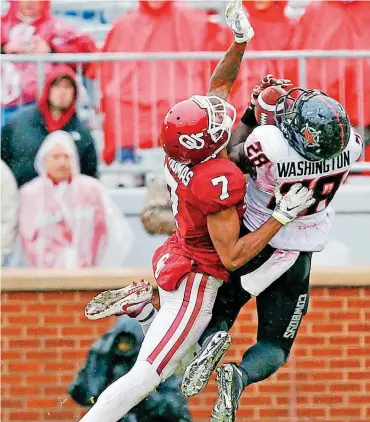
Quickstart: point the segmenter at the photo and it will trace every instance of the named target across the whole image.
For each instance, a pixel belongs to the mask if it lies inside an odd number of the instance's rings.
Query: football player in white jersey
[[[199,393],[207,384],[211,374],[229,347],[231,338],[227,333],[235,321],[240,310],[252,297],[256,296],[258,319],[257,342],[244,353],[241,364],[227,363],[217,369],[217,379],[219,395],[212,413],[212,421],[233,422],[241,394],[247,386],[267,378],[277,371],[287,360],[302,319],[307,311],[309,295],[309,281],[312,253],[320,251],[325,247],[331,227],[327,212],[328,205],[346,178],[351,167],[361,156],[363,146],[361,138],[351,126],[346,112],[340,104],[321,91],[296,89],[279,98],[275,113],[276,126],[257,126],[252,107],[248,108],[235,132],[235,137],[240,144],[233,147],[230,155],[241,169],[247,170],[251,175],[248,185],[246,199],[247,206],[240,235],[255,231],[270,217],[275,204],[274,193],[279,198],[278,185],[282,194],[297,182],[314,190],[315,203],[298,218],[280,230],[259,255],[231,275],[231,280],[219,289],[211,321],[200,342],[203,346],[185,372],[182,384],[183,394],[189,397]]]

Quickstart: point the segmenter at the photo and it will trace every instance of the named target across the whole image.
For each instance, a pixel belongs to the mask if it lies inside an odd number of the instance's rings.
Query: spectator
[[[116,157],[123,162],[135,161],[134,148],[151,148],[158,145],[158,128],[170,106],[175,102],[190,96],[195,92],[204,93],[207,89],[210,64],[204,61],[183,61],[163,61],[159,63],[151,61],[129,61],[121,63],[104,63],[98,70],[102,91],[102,109],[105,115],[104,124],[105,144],[103,154],[104,161],[108,164],[112,163]],[[105,52],[187,52],[217,50],[224,50],[228,42],[226,30],[216,22],[212,22],[206,11],[181,6],[172,1],[140,1],[138,8],[122,16],[113,26],[107,37],[103,50]]]
[[[78,152],[81,172],[90,176],[97,177],[97,156],[93,139],[86,125],[76,116],[76,104],[78,92],[74,72],[68,67],[56,67],[48,79],[44,87],[42,95],[37,105],[32,105],[16,113],[3,128],[1,134],[2,141],[1,148],[2,159],[6,162],[13,172],[19,186],[31,180],[37,176],[34,167],[34,159],[47,134],[59,130],[63,130],[69,132],[75,141]]]
[[[76,402],[84,406],[91,406],[107,386],[128,372],[136,361],[140,347],[144,337],[139,323],[134,319],[123,317],[118,319],[116,326],[96,341],[90,349],[85,365],[79,372],[69,388],[69,393]],[[182,397],[179,387],[180,377],[172,376],[157,388],[158,389],[128,413],[120,422],[190,422],[191,418],[186,400]]]
[[[156,235],[158,234],[170,236],[176,228],[175,220],[173,216],[171,199],[168,190],[164,173],[163,171],[150,174],[147,175],[147,195],[146,195],[140,217],[146,232],[152,235]]]
[[[96,51],[95,41],[88,35],[83,34],[68,24],[52,16],[50,9],[50,0],[41,1],[33,0],[12,0],[10,4],[9,10],[1,19],[1,52],[9,54],[36,54],[59,53],[88,53]],[[4,112],[5,118],[16,110],[20,104],[34,102],[37,94],[37,66],[33,63],[11,63],[2,63],[2,104],[5,108]],[[48,75],[54,66],[46,63],[45,70]]]
[[[11,171],[4,161],[1,160],[1,266],[7,266],[9,262],[9,259],[13,251],[17,230],[18,202],[19,202],[18,193],[18,188],[14,177]]]
[[[311,2],[296,29],[291,45],[293,50],[370,50],[370,38],[368,31],[370,20],[370,11],[369,2],[355,1],[324,1],[320,2]],[[370,127],[370,78],[364,76],[370,73],[370,59],[348,59],[338,58],[325,59],[308,59],[306,72],[307,78],[307,86],[318,88],[328,93],[342,103],[350,115],[352,125]],[[286,75],[297,82],[297,67],[292,75]]]
[[[253,38],[248,46],[248,52],[270,50],[287,50],[293,33],[293,26],[291,22],[285,14],[285,9],[287,5],[288,1],[257,1],[244,1],[243,4],[248,13],[250,22],[254,29],[256,36]],[[266,60],[256,60],[244,61],[234,88],[231,99],[239,114],[244,112],[244,106],[248,100],[251,92],[261,75],[265,75],[270,73],[280,77],[285,77],[286,70],[289,66],[289,61],[276,59],[278,60],[264,59]]]
[[[39,176],[21,188],[20,200],[19,229],[21,248],[29,266],[43,268],[74,268],[100,266],[120,266],[133,241],[133,235],[126,221],[118,212],[99,181],[93,178],[79,174],[78,158],[75,143],[70,135],[63,131],[57,131],[48,135],[37,154],[35,166]]]

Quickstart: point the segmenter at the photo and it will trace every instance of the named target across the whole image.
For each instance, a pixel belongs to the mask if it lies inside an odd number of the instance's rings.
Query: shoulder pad
[[[351,126],[350,138],[346,150],[347,148],[350,152],[351,157],[353,162],[357,161],[362,155],[363,154],[364,144],[363,140],[360,134],[352,127]]]
[[[259,142],[261,148],[263,152],[266,156],[271,162],[276,162],[288,156],[289,152],[289,145],[287,141],[284,137],[282,133],[276,126],[270,125],[263,126],[259,126],[255,128],[245,143],[245,151],[248,157],[247,148],[253,144]]]

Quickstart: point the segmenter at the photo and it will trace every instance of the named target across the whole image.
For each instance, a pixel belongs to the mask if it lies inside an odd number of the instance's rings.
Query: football
[[[255,109],[255,116],[257,121],[259,125],[275,125],[274,113],[276,106],[277,100],[283,95],[287,93],[284,89],[279,86],[272,86],[263,90],[259,95],[256,102]]]

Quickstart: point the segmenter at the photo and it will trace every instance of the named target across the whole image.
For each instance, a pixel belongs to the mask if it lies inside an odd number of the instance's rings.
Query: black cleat
[[[216,403],[213,409],[211,417],[211,422],[235,422],[235,414],[238,407],[238,402],[244,388],[241,371],[235,363],[229,363],[221,366],[217,371],[216,381],[218,385],[218,393],[219,395]]]
[[[187,367],[184,374],[181,385],[181,392],[186,397],[191,397],[197,394],[204,389],[208,382],[212,373],[231,345],[231,336],[226,332],[221,331],[216,333],[210,337],[205,344],[200,350],[194,359]]]

